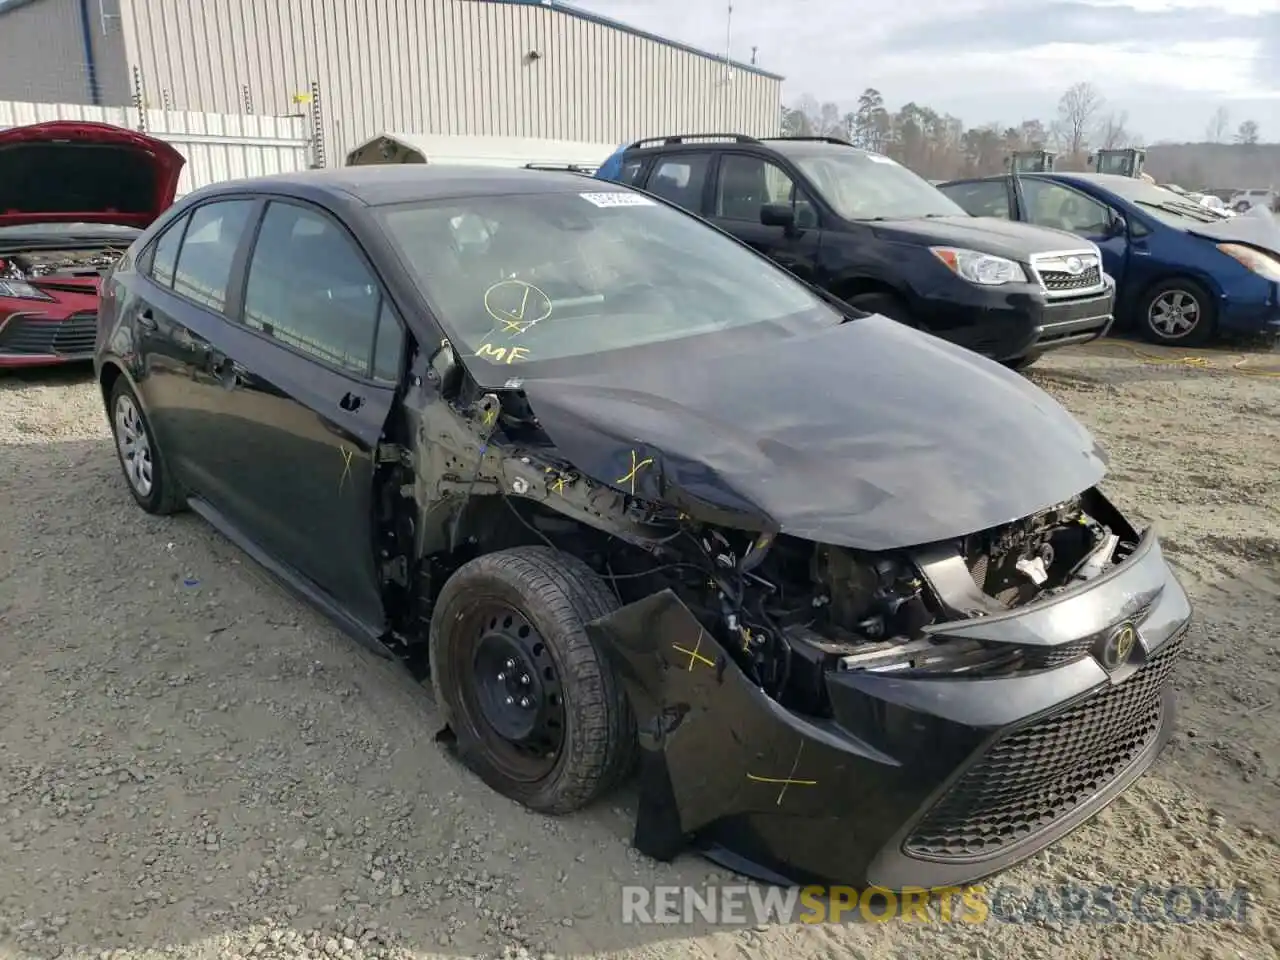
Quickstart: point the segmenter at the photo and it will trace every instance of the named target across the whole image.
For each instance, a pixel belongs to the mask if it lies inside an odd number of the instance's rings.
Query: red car
[[[93,359],[100,278],[122,256],[137,235],[173,202],[185,159],[169,144],[123,128],[91,122],[58,121],[0,130],[0,368],[52,365]]]

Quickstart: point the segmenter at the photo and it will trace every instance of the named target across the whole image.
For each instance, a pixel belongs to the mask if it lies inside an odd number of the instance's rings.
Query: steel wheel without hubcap
[[[1201,306],[1197,298],[1187,291],[1179,289],[1170,289],[1161,293],[1152,301],[1148,311],[1148,324],[1162,339],[1171,340],[1181,339],[1192,333],[1200,323],[1202,314]]]
[[[463,706],[491,752],[492,760],[507,777],[533,783],[547,776],[555,768],[565,736],[565,713],[560,678],[545,642],[523,613],[504,603],[490,601],[480,605],[461,627],[476,639],[471,658],[458,665]]]
[[[136,493],[144,499],[150,496],[153,486],[153,463],[151,445],[143,420],[131,397],[122,393],[115,403],[115,415],[116,439],[126,477]]]

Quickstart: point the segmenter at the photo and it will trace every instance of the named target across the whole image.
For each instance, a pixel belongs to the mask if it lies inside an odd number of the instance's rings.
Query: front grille
[[[1039,833],[1080,806],[1126,770],[1157,735],[1163,719],[1162,692],[1178,657],[1184,640],[1183,634],[1167,642],[1139,671],[1118,686],[1111,686],[1064,710],[996,739],[925,815],[904,842],[904,853],[933,861],[970,861],[990,858],[1010,846]]]
[[[1055,299],[1085,296],[1105,291],[1105,282],[1100,261],[1096,252],[1082,250],[1039,254],[1032,256],[1031,261],[1032,271],[1048,296]]]
[[[20,315],[11,316],[0,332],[0,350],[14,354],[53,355],[71,358],[92,356],[95,347],[97,320],[95,313],[87,312],[72,315],[60,322]]]
[[[53,351],[60,355],[91,355],[95,348],[97,325],[97,313],[82,313],[72,315],[56,326],[56,332],[53,339]]]
[[[1100,267],[1093,266],[1085,269],[1082,273],[1072,274],[1066,271],[1061,271],[1042,268],[1040,272],[1041,280],[1046,290],[1056,293],[1081,291],[1095,288],[1102,283]]]

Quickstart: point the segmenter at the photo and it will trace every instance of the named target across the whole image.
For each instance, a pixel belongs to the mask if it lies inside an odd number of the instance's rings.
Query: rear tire
[[[860,311],[873,314],[880,314],[915,329],[923,329],[922,324],[913,316],[905,303],[894,294],[883,292],[872,292],[855,295],[844,300],[848,305]]]
[[[1145,291],[1138,301],[1137,318],[1144,337],[1151,342],[1173,346],[1199,346],[1210,341],[1216,326],[1216,309],[1213,299],[1205,288],[1195,281],[1185,278],[1172,278],[1160,282]]]
[[[125,377],[121,375],[116,380],[109,395],[108,412],[117,454],[130,493],[141,508],[154,515],[168,515],[185,508],[185,500],[173,478],[138,399]]]
[[[444,584],[432,616],[429,641],[430,673],[437,706],[471,764],[492,788],[533,810],[559,815],[583,808],[618,783],[633,767],[637,748],[635,722],[624,689],[604,651],[598,650],[585,632],[584,624],[618,609],[617,600],[601,579],[581,560],[549,548],[524,546],[483,555],[461,566]]]

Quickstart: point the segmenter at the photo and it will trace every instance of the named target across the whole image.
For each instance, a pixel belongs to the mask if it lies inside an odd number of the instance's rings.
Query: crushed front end
[[[718,572],[642,596],[587,627],[597,643],[615,654],[637,716],[642,748],[641,799],[634,843],[649,856],[669,860],[692,843],[730,869],[770,882],[870,884],[890,888],[960,885],[997,872],[1047,846],[1095,814],[1149,766],[1168,738],[1173,712],[1169,679],[1192,611],[1151,530],[1140,536],[1094,488],[1077,499],[981,534],[914,549],[871,554],[789,538],[701,528],[701,551]]]

